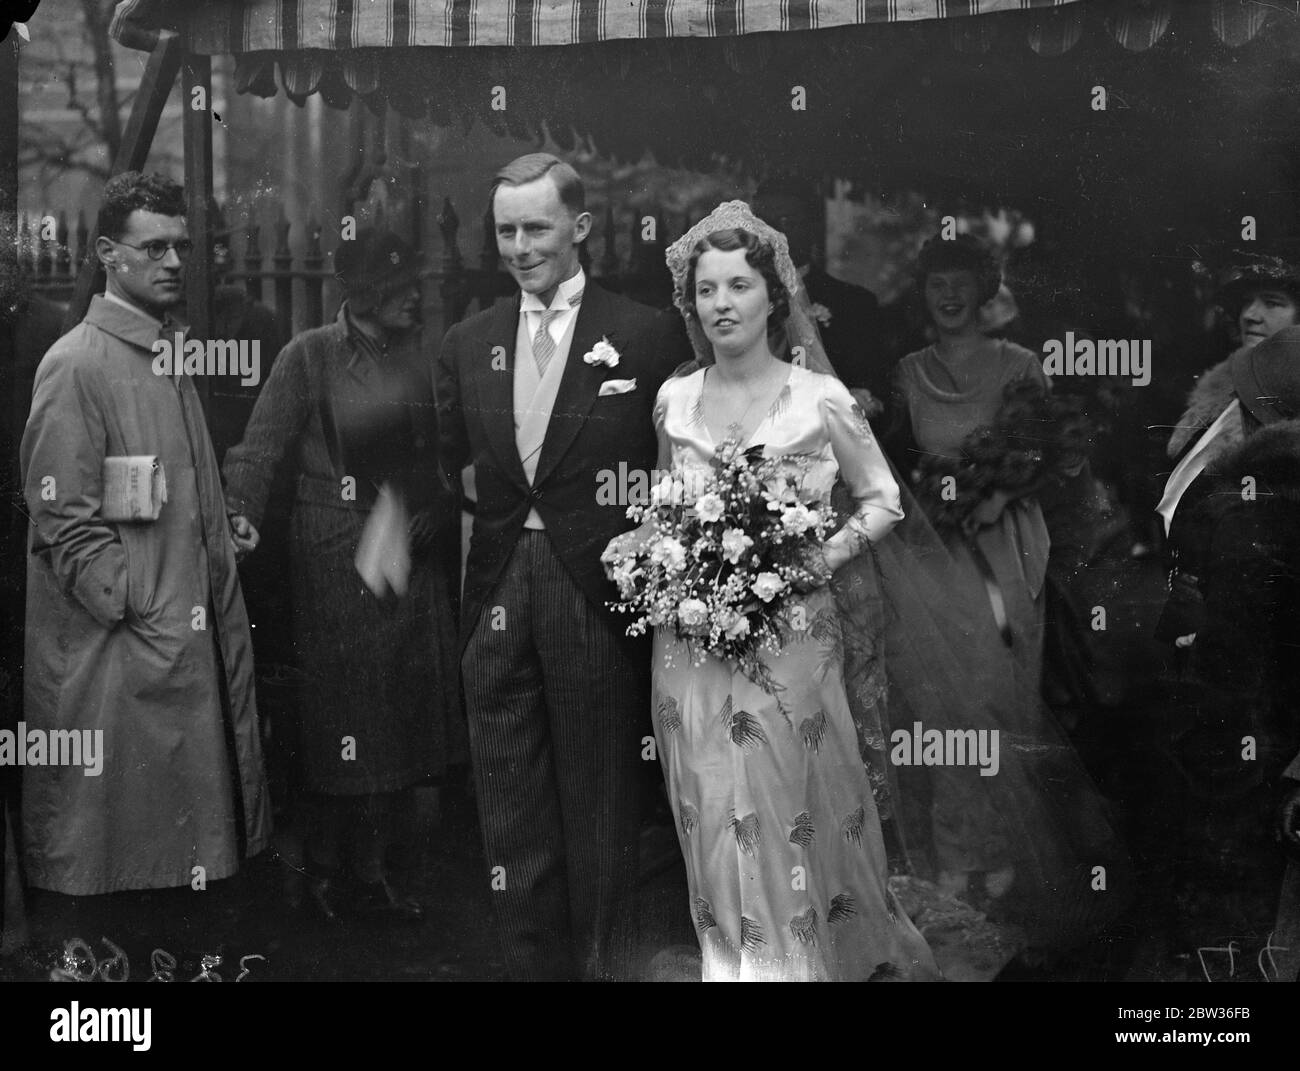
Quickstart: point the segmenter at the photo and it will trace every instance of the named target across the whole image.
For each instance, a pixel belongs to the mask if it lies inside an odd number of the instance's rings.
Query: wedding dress
[[[698,240],[718,230],[740,227],[772,246],[776,269],[791,297],[784,347],[792,360],[788,383],[742,447],[762,444],[765,457],[803,455],[808,465],[806,481],[845,512],[859,552],[826,586],[796,598],[789,608],[807,625],[778,654],[764,653],[763,686],[711,654],[698,664],[673,632],[657,629],[652,666],[654,722],[658,748],[688,874],[690,909],[701,947],[704,980],[839,980],[936,979],[941,976],[927,944],[890,891],[879,816],[889,797],[880,702],[885,681],[879,659],[869,647],[883,625],[868,540],[877,538],[899,518],[898,488],[860,406],[830,369],[783,235],[756,219],[742,201],[725,202],[670,247],[667,259],[676,284],[675,301],[684,312],[689,259]],[[713,354],[697,319],[686,318],[700,368],[664,383],[654,412],[663,454],[682,470],[708,465],[718,446],[705,425],[701,398]]]
[[[687,870],[691,909],[702,951],[704,980],[846,980],[934,978],[939,975],[928,947],[888,888],[888,869],[874,796],[862,761],[844,684],[842,629],[832,590],[824,586],[788,604],[795,619],[806,624],[778,654],[764,653],[764,688],[731,663],[707,654],[699,665],[670,628],[656,629],[652,673],[655,733]],[[898,517],[897,486],[859,406],[838,379],[791,366],[788,383],[743,448],[762,443],[765,457],[801,456],[809,460],[804,489],[828,498],[839,474],[858,506],[852,522],[878,538]],[[717,446],[705,425],[700,399],[709,368],[664,383],[655,416],[675,469],[707,468]]]

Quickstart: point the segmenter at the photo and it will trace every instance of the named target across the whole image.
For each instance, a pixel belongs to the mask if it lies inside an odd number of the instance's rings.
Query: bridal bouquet
[[[638,636],[651,627],[668,627],[687,644],[697,665],[708,654],[735,661],[746,675],[760,683],[766,678],[760,651],[778,652],[793,630],[808,626],[790,617],[790,595],[809,591],[830,578],[821,549],[835,522],[826,495],[805,488],[810,458],[795,456],[763,458],[761,445],[743,451],[730,439],[719,446],[709,468],[676,469],[664,475],[651,490],[649,504],[629,507],[628,518],[642,523],[640,530],[612,543],[604,557],[608,574],[618,587],[622,601],[610,604],[618,611],[635,615],[626,632]]]

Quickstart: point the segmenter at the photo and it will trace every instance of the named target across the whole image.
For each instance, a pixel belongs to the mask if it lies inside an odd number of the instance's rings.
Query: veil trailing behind
[[[885,537],[837,571],[831,584],[840,616],[844,648],[844,685],[881,821],[892,820],[905,868],[923,879],[936,877],[934,803],[937,793],[958,793],[972,820],[964,830],[949,832],[986,839],[971,850],[1015,871],[1011,888],[989,907],[989,915],[1019,926],[1029,947],[1062,950],[1082,943],[1124,911],[1131,894],[1131,868],[1105,802],[1039,693],[1039,681],[1025,679],[1004,640],[984,583],[958,562],[890,459],[906,517]],[[728,201],[671,245],[666,258],[675,282],[674,302],[683,314],[697,359],[677,371],[682,376],[714,361],[699,321],[687,313],[686,276],[692,250],[710,233],[733,228],[749,231],[773,247],[777,272],[791,297],[783,336],[772,340],[773,352],[814,371],[834,376],[784,235],[756,219],[744,201]],[[945,760],[952,761],[954,744],[964,749],[969,764],[935,771],[925,764],[924,734],[936,731],[946,745]],[[996,749],[996,767],[976,763],[980,739]],[[837,485],[836,502],[846,516],[852,510],[846,493]]]

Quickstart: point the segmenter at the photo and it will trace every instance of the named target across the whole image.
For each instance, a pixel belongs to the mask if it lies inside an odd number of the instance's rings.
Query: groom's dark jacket
[[[449,474],[457,477],[466,464],[474,464],[477,501],[462,602],[461,649],[468,642],[519,537],[530,509],[535,507],[559,556],[578,587],[602,611],[618,592],[605,576],[599,557],[610,539],[633,526],[626,516],[627,498],[603,505],[597,491],[614,481],[621,490],[620,463],[649,475],[658,457],[652,410],[659,386],[692,353],[680,317],[656,311],[605,291],[588,278],[574,328],[573,338],[540,455],[534,485],[529,486],[517,450],[514,423],[513,379],[520,298],[518,294],[452,327],[445,336],[435,372],[442,463]],[[583,357],[604,337],[620,354],[616,367],[585,363]],[[599,396],[603,382],[636,379],[634,391]],[[622,635],[628,619],[611,614],[611,621]]]

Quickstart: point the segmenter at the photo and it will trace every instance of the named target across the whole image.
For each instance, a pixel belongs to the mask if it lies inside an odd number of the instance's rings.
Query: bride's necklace
[[[754,405],[759,399],[772,396],[772,389],[770,383],[764,383],[757,392],[745,392],[748,398],[748,402],[736,419],[727,424],[727,438],[733,439],[739,442],[744,440],[743,434],[744,422]],[[782,388],[783,390],[785,376],[783,374],[782,379]]]

